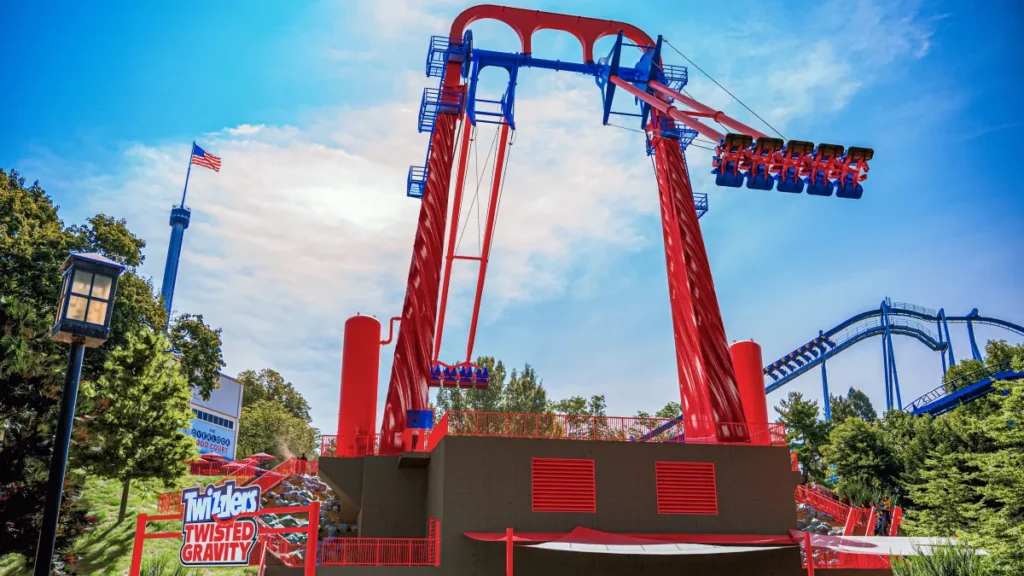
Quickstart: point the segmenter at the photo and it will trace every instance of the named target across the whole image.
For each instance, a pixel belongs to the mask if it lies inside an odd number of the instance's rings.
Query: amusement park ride
[[[803,486],[781,426],[768,423],[766,394],[812,368],[828,359],[865,337],[882,335],[888,388],[901,405],[890,335],[911,334],[953,358],[948,335],[933,337],[908,321],[966,321],[974,344],[972,323],[994,323],[1024,333],[1021,327],[972,314],[962,319],[890,302],[841,324],[764,369],[759,346],[751,341],[728,345],[698,219],[708,208],[706,196],[693,193],[684,151],[700,135],[716,145],[711,169],[719,186],[860,199],[872,149],[774,138],[691,98],[686,92],[687,68],[664,63],[662,48],[671,44],[626,23],[482,4],[460,13],[447,36],[431,38],[424,69],[440,83],[424,90],[417,128],[431,135],[425,165],[409,168],[406,194],[422,200],[402,315],[391,319],[387,340],[376,318],[358,315],[345,322],[338,433],[325,438],[318,461],[289,460],[263,475],[237,472],[229,478],[269,493],[288,476],[315,470],[340,499],[342,521],[358,527],[358,537],[318,539],[319,502],[310,503],[307,541],[302,546],[279,535],[299,528],[271,528],[257,520],[268,574],[293,574],[300,565],[306,574],[399,574],[416,565],[436,574],[512,574],[514,562],[524,574],[632,574],[645,573],[813,575],[815,568],[870,568],[889,575],[888,556],[915,553],[897,546],[899,538],[874,538],[876,511],[849,506]],[[449,412],[435,420],[427,395],[431,387],[484,388],[490,383],[487,369],[472,363],[476,331],[515,118],[516,83],[521,69],[537,68],[592,76],[599,88],[602,106],[594,108],[605,125],[614,114],[637,119],[656,171],[682,412],[680,419],[585,417],[545,414]],[[456,242],[475,130],[481,124],[495,124],[498,135],[481,249],[478,256],[458,255]],[[465,357],[449,364],[439,359],[453,266],[456,260],[477,262],[477,279]],[[532,34],[547,29],[568,32],[582,45],[582,62],[543,59],[532,54]],[[521,52],[507,53],[477,48],[468,25],[486,18],[511,26],[521,40]],[[859,536],[856,542],[797,530],[794,498],[831,516],[844,536]],[[376,412],[380,351],[395,338],[395,323],[400,323],[379,436]],[[501,97],[483,98],[479,78],[486,67],[504,68],[509,80]],[[159,520],[180,516],[181,494],[161,495]],[[170,538],[176,534],[146,534],[143,514],[132,564],[137,573],[144,538]],[[595,42],[610,35],[615,40],[608,55],[595,59]],[[896,508],[885,533],[896,536],[900,511]],[[705,122],[720,124],[733,132],[722,133]]]
[[[746,431],[724,423],[745,422],[741,386],[754,387],[754,382],[737,384],[697,217],[707,209],[706,197],[694,196],[683,151],[699,134],[717,143],[712,169],[718,185],[824,196],[860,199],[872,149],[773,138],[686,95],[687,68],[663,62],[663,37],[655,40],[632,24],[495,6],[477,6],[461,13],[447,37],[432,37],[426,60],[426,75],[440,79],[438,86],[424,89],[419,116],[419,131],[431,133],[425,165],[409,168],[407,194],[423,199],[381,430],[381,451],[392,453],[401,451],[407,411],[428,409],[428,389],[433,386],[486,387],[487,371],[471,362],[510,134],[515,128],[516,83],[521,69],[536,68],[587,75],[597,80],[603,106],[596,110],[606,125],[613,114],[634,117],[646,135],[648,155],[653,155],[658,184],[681,399],[688,438],[740,439]],[[481,253],[477,256],[456,255],[455,239],[462,207],[472,131],[480,123],[496,123],[500,130]],[[438,360],[454,260],[477,261],[478,274],[465,359],[449,365]],[[542,59],[532,54],[532,33],[546,28],[571,33],[582,44],[583,62]],[[507,53],[477,48],[468,24],[481,19],[495,19],[510,26],[521,39],[521,52]],[[505,68],[509,84],[499,99],[484,99],[478,95],[480,71],[488,67]],[[605,36],[616,37],[609,55],[595,59],[594,44]],[[701,120],[713,121],[735,131],[723,134]],[[450,222],[448,216],[449,190],[453,177],[455,182]],[[759,378],[756,393],[763,394]],[[632,54],[639,56],[630,66]]]

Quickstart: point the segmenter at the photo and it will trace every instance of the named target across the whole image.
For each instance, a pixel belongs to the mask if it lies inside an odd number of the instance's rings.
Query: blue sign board
[[[194,418],[191,422],[191,429],[185,432],[196,441],[200,454],[216,453],[228,459],[233,459],[235,454],[235,432]]]

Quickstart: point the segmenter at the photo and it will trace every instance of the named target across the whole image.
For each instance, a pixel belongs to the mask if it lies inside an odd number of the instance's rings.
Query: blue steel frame
[[[826,360],[870,337],[878,336],[882,338],[882,352],[886,398],[886,410],[894,408],[903,409],[892,339],[893,334],[913,337],[933,351],[940,352],[944,375],[947,370],[947,354],[949,367],[955,364],[948,326],[950,322],[967,324],[973,359],[982,360],[973,329],[974,324],[997,326],[1024,337],[1024,326],[996,318],[981,316],[976,308],[965,316],[947,316],[942,308],[936,311],[906,303],[894,302],[886,298],[878,308],[855,315],[827,331],[819,331],[819,336],[791,353],[764,367],[766,394],[775,391],[820,364],[826,421],[831,419],[827,378],[825,366]],[[930,405],[920,405],[919,398],[906,409],[916,414],[930,412]],[[969,401],[977,397],[961,391],[956,397],[957,401]],[[934,322],[938,332],[933,333],[927,325]],[[934,404],[941,407],[946,400]],[[981,386],[985,391],[992,388]]]
[[[596,62],[582,63],[536,58],[529,54],[500,52],[472,48],[472,31],[466,31],[461,45],[452,45],[447,36],[431,36],[424,68],[427,77],[442,77],[447,63],[453,61],[462,62],[462,74],[468,85],[465,97],[444,90],[440,87],[424,89],[417,121],[419,133],[432,133],[437,114],[463,108],[471,124],[505,124],[515,130],[515,92],[520,68],[535,68],[558,71],[564,71],[593,76],[602,93],[603,124],[607,125],[612,115],[640,118],[642,130],[646,130],[650,111],[648,104],[637,102],[639,112],[616,111],[612,109],[615,85],[608,81],[609,75],[615,75],[645,90],[649,81],[656,80],[676,90],[683,90],[689,77],[686,67],[673,65],[654,65],[660,60],[662,40],[660,36],[654,50],[646,50],[634,67],[623,67],[619,65],[622,46],[635,46],[624,39],[621,33],[617,36],[615,45],[608,56]],[[499,99],[483,98],[477,94],[480,73],[487,67],[502,67],[508,74],[507,88]],[[428,177],[430,150],[429,145],[423,166],[411,166],[407,175],[406,192],[410,198],[422,199]],[[658,137],[677,139],[684,152],[697,135],[696,130],[667,123],[658,130]],[[708,212],[709,206],[707,194],[693,193],[698,219]],[[652,140],[647,138],[647,154],[651,155],[653,148]]]

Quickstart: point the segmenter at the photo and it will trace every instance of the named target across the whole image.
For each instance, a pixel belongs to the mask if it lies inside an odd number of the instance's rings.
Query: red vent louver
[[[659,514],[701,514],[718,515],[717,492],[714,463],[702,462],[656,462],[656,474],[657,506]]]
[[[532,512],[577,512],[592,513],[596,512],[596,489],[594,460],[588,459],[533,458],[532,463]]]

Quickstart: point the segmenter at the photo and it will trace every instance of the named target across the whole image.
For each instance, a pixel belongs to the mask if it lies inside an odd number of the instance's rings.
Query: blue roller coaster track
[[[821,330],[816,338],[776,361],[764,367],[766,393],[771,393],[820,365],[824,398],[829,398],[826,367],[826,361],[863,340],[876,336],[881,337],[886,397],[886,410],[897,408],[915,414],[939,414],[991,392],[993,382],[1004,379],[1024,377],[1024,372],[1015,372],[1007,365],[986,368],[982,373],[966,375],[938,387],[904,407],[901,396],[892,341],[893,334],[912,337],[932,350],[940,353],[944,376],[949,366],[956,364],[949,332],[949,323],[966,324],[973,359],[983,361],[974,333],[974,325],[992,325],[1024,336],[1024,327],[1004,320],[983,316],[975,309],[965,316],[948,316],[942,308],[937,311],[916,305],[892,301],[886,297],[879,308],[855,315],[826,332]],[[831,410],[827,400],[824,405],[825,419],[831,420]]]

